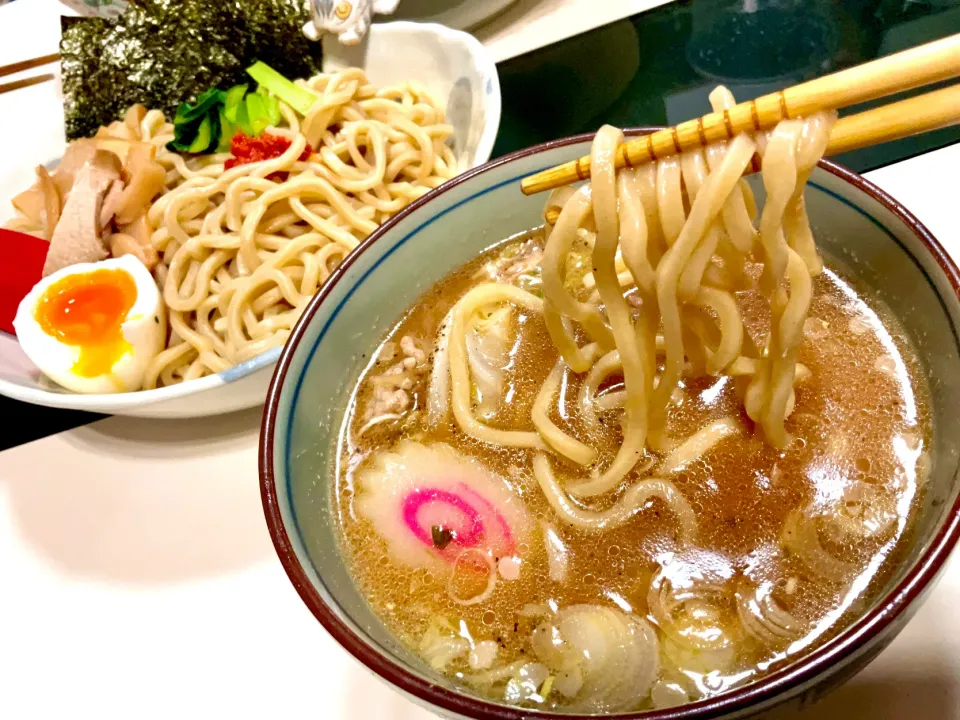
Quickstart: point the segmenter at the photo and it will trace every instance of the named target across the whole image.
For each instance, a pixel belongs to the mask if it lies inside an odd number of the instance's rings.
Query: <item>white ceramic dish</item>
[[[900,631],[925,598],[960,536],[960,285],[960,271],[930,233],[895,200],[859,176],[832,163],[823,161],[811,177],[804,198],[819,247],[857,287],[865,289],[899,318],[930,382],[934,452],[913,541],[873,599],[850,611],[857,619],[814,650],[792,647],[789,661],[762,678],[700,702],[667,709],[627,713],[565,714],[520,708],[480,697],[463,684],[439,673],[390,632],[365,598],[342,552],[329,482],[335,475],[337,436],[350,403],[347,394],[398,317],[437,282],[500,239],[514,237],[539,223],[545,197],[522,195],[521,178],[590,153],[590,136],[581,135],[521,150],[453,180],[417,201],[370,236],[310,303],[289,337],[270,388],[260,440],[261,495],[268,528],[282,564],[303,601],[337,642],[406,697],[448,720],[731,720],[795,717],[794,709],[805,708],[865,666]],[[945,718],[950,713],[914,713],[897,716],[910,719]],[[785,713],[764,713],[778,703],[786,703]]]
[[[350,67],[364,67],[370,81],[379,85],[397,84],[412,78],[426,86],[446,108],[448,121],[454,126],[454,151],[463,170],[475,167],[489,160],[497,133],[501,111],[501,96],[495,63],[479,41],[469,34],[437,24],[408,22],[393,22],[373,25],[364,40],[358,45],[344,46],[332,34],[323,37],[323,63],[325,71],[330,72]]]
[[[402,0],[394,14],[397,19],[412,20],[441,23],[449,27],[464,30],[469,30],[499,15],[518,0]]]
[[[438,25],[400,22],[374,25],[365,43],[354,48],[330,47],[323,64],[326,71],[349,65],[363,67],[372,81],[381,85],[411,79],[419,81],[448,106],[448,120],[454,127],[454,150],[463,169],[475,167],[489,160],[499,123],[501,108],[500,88],[495,63],[479,42],[470,35]],[[224,413],[262,404],[281,348],[274,349],[226,371],[176,386],[131,393],[88,395],[72,394],[47,381],[24,355],[15,337],[0,331],[0,395],[40,405],[120,415],[165,418],[199,417]],[[0,224],[13,214],[8,200],[32,182],[32,167],[15,166],[0,173]],[[63,148],[61,124],[60,133],[49,133],[50,142],[31,153],[35,163],[57,159]]]

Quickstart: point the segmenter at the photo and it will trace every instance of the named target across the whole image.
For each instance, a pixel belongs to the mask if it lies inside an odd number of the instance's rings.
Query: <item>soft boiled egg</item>
[[[20,304],[13,323],[20,345],[28,357],[47,377],[68,389],[80,393],[112,393],[139,390],[148,367],[164,345],[166,332],[164,309],[158,288],[151,274],[141,262],[131,255],[97,262],[71,265],[46,277],[34,286]]]

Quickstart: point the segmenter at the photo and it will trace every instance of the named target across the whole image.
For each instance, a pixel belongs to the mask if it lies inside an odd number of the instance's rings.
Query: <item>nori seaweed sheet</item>
[[[171,119],[180,103],[193,100],[206,89],[251,82],[244,70],[259,59],[291,79],[311,76],[321,71],[321,43],[311,41],[302,34],[302,27],[310,18],[304,1],[288,0],[133,0],[128,10],[115,22],[97,18],[62,18],[61,63],[66,134],[68,140],[95,134],[98,128],[120,118],[131,104],[140,103],[151,109],[160,109]]]

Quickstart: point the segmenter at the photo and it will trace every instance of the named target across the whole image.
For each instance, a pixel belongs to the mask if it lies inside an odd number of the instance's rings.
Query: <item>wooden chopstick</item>
[[[831,132],[825,154],[830,156],[939,129],[960,123],[960,83],[948,87],[882,106],[838,120]]]
[[[952,36],[810,81],[742,103],[721,112],[716,112],[621,144],[616,155],[617,168],[636,166],[706,145],[712,142],[730,139],[740,133],[770,130],[783,119],[803,117],[819,111],[839,109],[960,75],[960,34]],[[533,194],[587,179],[590,174],[590,158],[586,156],[527,177],[520,183],[524,194]]]
[[[0,67],[0,77],[3,77],[49,64],[57,61],[61,58],[59,52],[49,55],[5,65]],[[26,78],[0,85],[0,94],[45,82],[55,77],[54,73],[45,73],[41,75]]]
[[[0,84],[0,94],[2,94],[26,87],[42,83],[55,78],[55,74],[47,73],[42,75],[27,78],[4,84]]]
[[[834,155],[943,128],[960,123],[960,83],[952,86],[920,95],[839,119],[832,129],[824,156]],[[547,212],[545,219],[548,224],[554,225],[561,210],[552,207]],[[754,170],[749,165],[744,174],[751,174]]]
[[[14,63],[0,67],[0,77],[6,76],[12,74],[42,66],[60,60],[60,54],[56,53],[24,61]]]

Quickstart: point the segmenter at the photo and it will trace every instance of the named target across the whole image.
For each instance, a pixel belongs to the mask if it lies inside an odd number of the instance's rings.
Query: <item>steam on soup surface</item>
[[[895,322],[828,269],[817,280],[799,359],[810,374],[797,388],[796,406],[787,424],[794,441],[781,452],[753,432],[731,377],[685,379],[668,415],[671,436],[687,437],[703,427],[733,418],[735,430],[703,455],[666,475],[693,512],[697,528],[692,542],[680,543],[681,520],[661,497],[648,500],[625,524],[596,533],[566,523],[548,504],[533,473],[534,450],[496,447],[465,435],[450,417],[436,424],[427,412],[435,341],[445,316],[466,291],[496,276],[536,290],[540,236],[498,246],[426,294],[384,342],[360,382],[343,437],[336,501],[345,552],[357,583],[390,630],[435,667],[491,698],[551,709],[632,709],[676,704],[709,696],[752,679],[835,633],[889,571],[899,545],[906,542],[923,481],[929,437],[927,390],[917,379],[917,360]],[[495,428],[527,427],[536,395],[558,357],[541,318],[515,311],[509,324],[474,329],[477,361],[505,369],[488,392],[473,388],[474,407]],[[589,643],[623,634],[657,646],[657,654],[623,652],[603,666],[612,688],[632,687],[638,671],[655,677],[642,696],[612,697],[613,691],[589,686],[578,663]],[[576,403],[584,378],[568,372],[562,382],[565,413],[552,419],[585,438]],[[617,411],[597,408],[604,436],[591,439],[609,455],[620,440]],[[489,559],[453,537],[473,530],[476,514],[493,541]],[[621,484],[625,487],[656,471],[664,457],[651,451]],[[614,373],[600,387],[600,398],[615,398],[623,378]],[[741,300],[748,325],[756,299],[745,293]],[[602,509],[612,505],[616,492],[588,505]],[[505,541],[497,515],[509,526],[512,541]]]
[[[803,186],[825,145],[835,115],[784,121],[762,141],[746,136],[644,167],[615,171],[618,130],[604,126],[593,141],[590,184],[555,192],[546,205],[561,210],[554,225],[494,247],[422,296],[385,340],[355,387],[341,440],[334,492],[343,549],[358,585],[389,629],[436,669],[490,699],[530,707],[591,714],[676,705],[716,694],[769,672],[842,628],[878,591],[907,542],[929,467],[930,407],[916,355],[893,319],[819,259],[803,201]],[[740,178],[758,151],[766,200],[759,216],[751,188]],[[720,88],[711,95],[716,110],[733,102]]]

